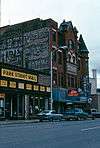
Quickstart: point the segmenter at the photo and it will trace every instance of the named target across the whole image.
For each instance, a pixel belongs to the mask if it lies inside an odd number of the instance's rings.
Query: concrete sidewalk
[[[13,124],[18,124],[31,123],[38,123],[40,121],[37,119],[33,119],[35,120],[10,120],[0,121],[0,125],[7,125],[10,124],[8,125]]]

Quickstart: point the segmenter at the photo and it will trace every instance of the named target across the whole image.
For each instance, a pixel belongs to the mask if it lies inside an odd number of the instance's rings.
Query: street
[[[100,119],[96,119],[96,120],[75,121],[70,121],[52,122],[32,123],[16,124],[4,125],[0,125],[0,148],[100,148]]]

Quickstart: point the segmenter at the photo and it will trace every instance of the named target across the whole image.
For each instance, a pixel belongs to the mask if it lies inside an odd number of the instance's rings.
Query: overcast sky
[[[100,19],[100,0],[1,0],[2,2],[2,26],[4,25],[13,24],[25,21],[32,19],[39,18],[44,19],[51,18],[58,22],[59,25],[63,20],[64,19],[67,21],[72,21],[73,25],[76,26],[79,32],[79,34],[82,34],[85,42],[90,53],[89,52],[90,62],[89,66],[90,68],[90,77],[91,75],[91,69],[97,69],[98,85],[99,88],[100,86],[100,80],[99,82],[100,76]]]

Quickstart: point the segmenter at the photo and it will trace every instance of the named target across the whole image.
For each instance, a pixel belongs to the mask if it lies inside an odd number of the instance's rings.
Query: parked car
[[[94,118],[100,118],[100,112],[96,112],[98,111],[94,112],[91,113]]]
[[[54,110],[45,110],[37,114],[38,118],[40,121],[47,120],[51,121],[56,120],[62,121],[61,120],[63,116],[62,114],[55,113],[57,112]]]
[[[88,118],[88,113],[84,112],[81,108],[75,108],[73,109],[67,110],[67,111],[63,113],[63,118],[66,120],[79,120],[84,119],[84,120]]]

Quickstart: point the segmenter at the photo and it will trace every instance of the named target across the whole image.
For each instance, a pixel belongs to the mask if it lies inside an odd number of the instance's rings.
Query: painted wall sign
[[[50,65],[49,60],[50,60],[49,49],[49,29],[48,27],[44,27],[44,28],[39,29],[27,32],[21,33],[14,32],[14,29],[10,34],[10,31],[6,32],[8,33],[6,37],[2,35],[2,39],[0,42],[0,62],[2,62],[18,66],[21,66],[25,68],[38,70],[47,69],[48,69]]]

